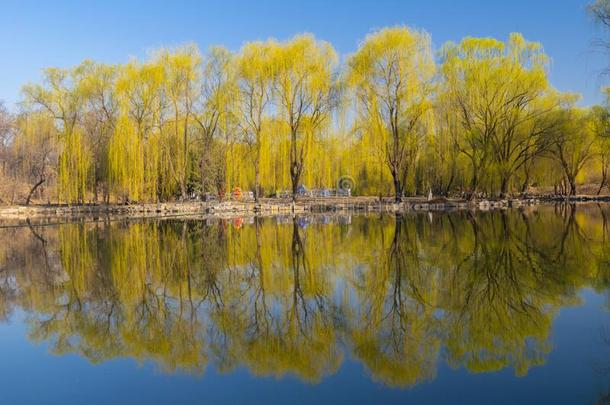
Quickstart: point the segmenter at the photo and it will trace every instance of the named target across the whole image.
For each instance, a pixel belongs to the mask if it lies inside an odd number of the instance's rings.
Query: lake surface
[[[610,404],[610,205],[584,205],[487,212],[424,213],[399,216],[337,216],[220,220],[200,219],[88,221],[50,226],[0,228],[0,403],[132,403],[263,403],[561,404]]]

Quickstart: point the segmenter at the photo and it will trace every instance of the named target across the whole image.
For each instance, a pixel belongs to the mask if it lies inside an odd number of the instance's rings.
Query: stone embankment
[[[294,203],[290,200],[272,199],[263,199],[257,203],[253,201],[195,202],[181,202],[150,204],[108,205],[87,204],[83,205],[41,205],[0,207],[0,220],[36,218],[60,218],[122,216],[127,217],[163,217],[187,215],[201,215],[227,217],[254,215],[269,216],[276,215],[337,212],[342,213],[368,212],[375,213],[398,213],[412,211],[484,210],[499,209],[544,203],[579,202],[610,202],[610,197],[582,196],[571,197],[539,196],[539,197],[497,200],[469,200],[437,199],[429,201],[423,198],[405,198],[400,202],[396,202],[392,199],[381,199],[374,197],[313,198],[301,199]]]

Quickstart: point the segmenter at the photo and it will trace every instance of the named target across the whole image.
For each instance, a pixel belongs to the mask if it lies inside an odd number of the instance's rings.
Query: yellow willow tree
[[[269,114],[268,110],[271,100],[271,88],[273,81],[272,51],[275,43],[252,42],[243,46],[235,61],[235,76],[238,92],[238,109],[237,113],[239,129],[243,136],[245,142],[254,153],[254,164],[255,178],[254,197],[257,202],[261,194],[260,185],[261,160],[264,152],[270,152],[263,149],[263,125]]]
[[[195,102],[200,93],[201,59],[198,48],[194,45],[189,45],[173,50],[162,50],[157,56],[158,62],[164,69],[163,89],[168,108],[167,115],[168,122],[164,125],[170,130],[163,138],[169,138],[167,150],[169,158],[169,168],[180,188],[180,197],[183,199],[187,198],[189,175],[189,166],[192,140],[192,136],[189,131]]]
[[[135,127],[126,114],[122,114],[118,120],[113,134],[109,142],[108,153],[109,182],[113,185],[113,190],[116,194],[121,195],[124,201],[134,200],[138,201],[145,198],[144,144],[139,136]]]
[[[469,158],[472,168],[471,191],[476,194],[482,172],[496,171],[498,178],[500,195],[508,193],[513,175],[534,159],[546,152],[553,145],[554,123],[548,116],[565,101],[563,97],[554,93],[547,80],[547,68],[548,58],[539,43],[527,42],[520,33],[512,33],[506,43],[492,38],[466,38],[458,44],[449,43],[444,47],[442,72],[446,94],[452,101],[454,113],[458,115],[463,131],[460,147],[462,153]],[[496,179],[487,179],[491,184]]]
[[[11,144],[14,156],[20,170],[31,186],[30,190],[26,198],[25,205],[29,205],[31,198],[38,189],[41,197],[44,189],[56,175],[57,151],[57,131],[54,124],[53,118],[44,112],[21,113],[15,120],[15,126],[17,135]]]
[[[91,150],[93,160],[91,173],[94,201],[97,201],[100,188],[103,193],[103,200],[108,204],[110,196],[108,164],[108,148],[110,139],[114,131],[119,112],[118,98],[115,89],[117,77],[120,72],[120,65],[109,65],[100,63],[86,62],[83,75],[82,86],[86,93],[85,106],[86,110],[83,115],[82,124],[84,133]]]
[[[608,177],[610,169],[610,110],[609,105],[610,91],[610,87],[603,88],[606,98],[604,106],[593,106],[591,109],[591,123],[592,121],[595,137],[595,152],[600,169],[600,184],[596,195],[600,194],[604,187],[608,186]]]
[[[273,51],[273,60],[274,80],[273,91],[279,118],[286,124],[290,134],[290,171],[293,201],[295,200],[302,176],[307,152],[310,147],[314,137],[326,122],[334,104],[336,95],[333,78],[333,72],[337,63],[337,55],[331,44],[317,40],[310,34],[295,36],[292,40],[277,45]]]
[[[84,203],[87,189],[87,182],[91,165],[91,156],[85,143],[85,139],[81,130],[77,128],[67,133],[63,137],[63,148],[59,158],[58,170],[59,174],[59,179],[58,183],[59,189],[59,200],[71,203]]]
[[[464,158],[459,149],[460,132],[460,124],[459,119],[453,108],[451,100],[443,90],[441,85],[441,89],[435,100],[434,111],[434,128],[428,139],[425,158],[420,161],[424,174],[434,194],[447,196],[455,187],[463,184]]]
[[[201,189],[202,194],[210,189],[209,183],[213,183],[219,194],[223,195],[226,185],[226,172],[230,168],[230,164],[225,157],[227,146],[231,140],[230,135],[234,119],[231,110],[236,97],[233,76],[233,55],[226,48],[217,46],[210,49],[206,54],[202,63],[202,73],[199,90],[199,96],[192,117],[198,129],[195,137],[198,146],[199,166]]]
[[[120,108],[119,118],[109,143],[108,157],[109,177],[111,186],[115,192],[123,193],[124,200],[134,199],[153,200],[157,199],[161,193],[167,193],[174,188],[175,182],[166,175],[168,169],[162,164],[160,154],[160,138],[159,131],[162,106],[161,88],[164,76],[162,67],[153,63],[141,64],[131,62],[122,68],[116,86],[116,91]],[[123,167],[129,161],[134,167]],[[135,170],[134,174],[131,179],[131,170]],[[166,176],[161,178],[161,172]]]
[[[357,102],[358,118],[358,126],[366,136],[373,138],[375,147],[387,166],[392,176],[396,201],[400,200],[404,193],[404,189],[410,170],[418,159],[418,154],[426,132],[426,123],[431,107],[431,96],[434,89],[432,80],[435,74],[435,65],[432,54],[430,36],[425,32],[400,26],[383,29],[367,36],[355,54],[348,59],[347,82],[354,91]]]
[[[83,84],[83,76],[87,62],[70,69],[48,68],[43,73],[44,85],[26,85],[23,89],[27,104],[47,112],[55,119],[60,135],[61,150],[58,165],[58,200],[70,203],[84,203],[91,163],[91,155],[82,130],[79,126],[83,113],[86,90]]]
[[[561,124],[557,128],[558,138],[551,149],[551,153],[561,169],[563,176],[564,187],[569,187],[568,191],[569,195],[576,195],[576,181],[585,166],[595,156],[595,144],[596,138],[594,117],[591,111],[576,108],[572,107],[558,112],[556,120]]]

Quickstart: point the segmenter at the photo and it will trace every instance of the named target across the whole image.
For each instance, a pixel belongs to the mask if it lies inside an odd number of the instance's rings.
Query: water
[[[610,222],[610,206],[564,206],[479,213],[414,214],[403,216],[317,216],[313,217],[221,220],[82,221],[78,223],[0,229],[0,402],[5,403],[232,403],[278,403],[565,404],[609,403],[610,383]]]

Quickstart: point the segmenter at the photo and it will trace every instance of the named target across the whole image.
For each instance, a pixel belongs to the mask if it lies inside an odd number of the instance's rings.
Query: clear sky
[[[528,40],[540,41],[552,59],[551,81],[559,90],[578,92],[583,95],[583,106],[601,101],[598,89],[608,80],[600,75],[608,60],[594,44],[601,31],[586,13],[587,0],[360,0],[244,1],[230,0],[208,1],[134,1],[123,0],[51,1],[1,0],[0,5],[0,97],[11,107],[20,99],[20,87],[26,82],[39,80],[41,69],[51,66],[66,67],[76,64],[86,58],[109,63],[125,62],[132,56],[143,58],[151,48],[194,42],[203,50],[212,45],[224,45],[236,51],[244,41],[269,38],[286,39],[298,33],[309,32],[332,43],[341,55],[352,53],[367,33],[384,26],[402,24],[424,29],[430,33],[435,47],[439,47],[447,40],[459,41],[464,36],[491,36],[505,40],[510,32],[522,32]]]

